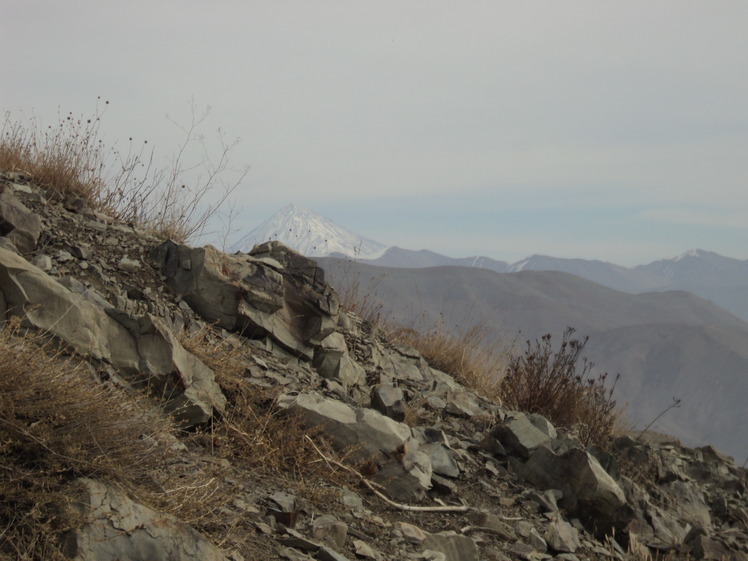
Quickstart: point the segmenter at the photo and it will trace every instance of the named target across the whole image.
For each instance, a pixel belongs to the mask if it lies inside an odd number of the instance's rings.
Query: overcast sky
[[[624,265],[640,264],[699,248],[742,259],[748,258],[748,8],[746,0],[505,1],[204,1],[1,0],[0,45],[3,54],[1,98],[2,109],[55,122],[57,111],[91,114],[98,96],[110,101],[101,129],[108,142],[147,139],[166,159],[183,137],[165,114],[182,123],[189,119],[189,103],[213,107],[203,132],[211,138],[218,126],[243,142],[232,152],[233,164],[252,167],[235,194],[241,213],[232,221],[233,241],[292,201],[374,240],[411,249],[426,248],[457,257],[480,254],[511,262],[533,254],[601,259]]]

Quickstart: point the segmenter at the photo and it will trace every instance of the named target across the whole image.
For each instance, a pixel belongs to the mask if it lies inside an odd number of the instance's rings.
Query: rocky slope
[[[427,559],[453,561],[524,559],[644,559],[651,555],[698,559],[748,559],[748,473],[712,447],[688,449],[671,440],[645,441],[619,435],[604,449],[583,447],[571,427],[554,427],[541,416],[512,411],[480,397],[429,365],[414,349],[395,345],[341,309],[318,264],[273,241],[256,247],[247,254],[226,255],[210,247],[196,248],[161,240],[90,211],[79,199],[52,200],[18,174],[3,174],[0,191],[0,313],[64,342],[90,372],[86,384],[143,388],[155,395],[183,429],[154,449],[164,449],[163,472],[178,468],[183,477],[206,469],[212,476],[191,492],[201,498],[201,489],[220,489],[218,505],[208,492],[203,500],[208,513],[175,515],[184,511],[150,501],[143,487],[120,484],[102,470],[83,473],[74,467],[54,473],[54,484],[65,493],[77,514],[37,531],[59,531],[61,555],[77,560]],[[310,445],[311,455],[293,477],[282,477],[283,470],[263,471],[231,447],[247,434],[223,439],[222,426],[244,406],[237,398],[237,383],[269,393],[278,416],[295,419],[308,433],[274,433],[274,447]],[[239,379],[231,379],[189,350],[184,333],[206,333],[220,354],[242,356]],[[35,530],[16,527],[26,514],[4,520],[0,556],[23,558],[11,538]],[[33,468],[5,472],[0,483],[34,481]],[[312,487],[294,484],[300,477],[317,481]],[[158,471],[145,478],[167,486]],[[79,445],[94,449],[103,444],[91,439]],[[66,411],[48,422],[64,423]]]
[[[743,461],[748,453],[748,427],[743,420],[748,417],[748,405],[743,397],[748,391],[748,324],[707,301],[682,291],[626,294],[565,273],[552,271],[524,271],[509,274],[459,267],[442,267],[427,269],[384,269],[355,262],[322,258],[320,262],[329,273],[332,284],[344,293],[349,282],[358,283],[361,294],[367,294],[370,306],[381,306],[380,313],[396,323],[410,325],[414,316],[426,326],[443,323],[449,326],[480,325],[491,341],[534,340],[548,333],[557,338],[569,326],[591,339],[584,352],[600,372],[621,373],[614,395],[620,404],[626,403],[631,422],[643,429],[676,397],[682,400],[681,406],[659,419],[653,430],[670,433],[692,446],[712,444]]]

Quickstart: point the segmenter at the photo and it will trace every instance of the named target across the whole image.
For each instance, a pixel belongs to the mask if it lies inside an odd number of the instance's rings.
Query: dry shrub
[[[95,210],[107,213],[114,219],[131,224],[162,238],[183,242],[201,236],[210,219],[215,216],[249,171],[247,167],[235,170],[229,166],[229,157],[238,140],[227,142],[222,131],[218,130],[216,142],[218,149],[218,158],[209,156],[205,137],[198,132],[208,116],[209,107],[199,114],[192,103],[190,122],[185,127],[173,121],[185,133],[185,138],[174,153],[168,166],[163,168],[154,164],[154,151],[146,142],[136,146],[131,138],[126,152],[107,146],[101,138],[100,124],[109,102],[105,101],[102,108],[98,103],[92,116],[60,115],[56,126],[44,127],[38,119],[33,117],[27,122],[15,121],[7,112],[0,134],[0,171],[19,172],[46,190],[47,197],[65,200],[78,197]],[[185,162],[191,155],[197,158],[196,163]]]
[[[56,194],[64,198],[73,194],[93,203],[104,189],[101,173],[106,161],[106,150],[99,136],[100,118],[104,110],[97,105],[92,117],[78,117],[72,114],[60,115],[57,126],[43,127],[37,118],[31,118],[27,124],[11,120],[10,112],[6,113],[0,140],[0,170],[22,173],[51,194]]]
[[[106,182],[106,188],[100,195],[98,203],[119,221],[133,224],[162,238],[183,242],[202,236],[210,219],[217,214],[248,173],[249,167],[235,169],[230,166],[230,154],[240,142],[239,138],[229,141],[219,127],[214,141],[218,151],[211,154],[205,137],[200,131],[211,111],[208,106],[200,113],[191,101],[189,122],[185,125],[166,117],[184,133],[184,139],[172,155],[168,166],[163,168],[154,165],[154,152],[144,144],[138,148],[134,147],[131,139],[127,155],[115,150],[118,163],[116,170]]]
[[[574,330],[570,328],[565,331],[559,349],[554,351],[550,334],[534,342],[527,341],[524,353],[513,358],[510,362],[501,386],[501,392],[505,405],[519,410],[543,415],[558,427],[576,428],[581,441],[585,444],[603,445],[615,426],[617,418],[616,403],[612,398],[613,388],[606,388],[607,372],[591,379],[590,374],[594,364],[584,359],[579,366],[580,356],[588,339],[573,339]]]
[[[402,343],[412,346],[425,358],[429,365],[454,377],[457,381],[488,399],[499,401],[500,397],[501,375],[506,367],[509,359],[509,348],[489,343],[486,336],[487,331],[482,325],[476,325],[464,330],[455,329],[450,331],[443,322],[428,329],[398,328],[389,330],[394,343]]]
[[[91,477],[108,481],[132,490],[147,481],[150,473],[163,465],[169,449],[163,444],[171,437],[172,423],[144,399],[129,395],[119,389],[97,381],[86,365],[64,357],[49,344],[30,334],[20,335],[17,322],[0,331],[0,430],[0,529],[0,552],[18,559],[54,558],[56,536],[65,529],[61,514],[69,500],[67,483],[78,477]]]

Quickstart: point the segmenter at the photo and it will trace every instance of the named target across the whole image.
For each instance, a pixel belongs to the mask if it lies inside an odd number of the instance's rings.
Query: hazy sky
[[[147,139],[167,159],[183,137],[165,115],[184,123],[189,117],[189,101],[213,107],[204,131],[211,139],[217,127],[243,141],[232,154],[234,164],[252,166],[235,195],[241,212],[232,224],[234,241],[291,201],[375,240],[412,249],[427,248],[457,257],[479,254],[513,262],[534,253],[600,259],[630,266],[700,248],[743,259],[748,258],[748,8],[746,0],[509,1],[203,1],[1,0],[0,47],[2,54],[2,109],[55,122],[57,111],[91,114],[99,96],[110,101],[101,129],[109,142]]]

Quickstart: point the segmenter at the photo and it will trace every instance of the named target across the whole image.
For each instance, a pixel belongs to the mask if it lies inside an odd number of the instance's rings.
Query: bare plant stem
[[[640,432],[636,439],[640,440],[650,427],[652,427],[657,420],[658,420],[671,409],[679,407],[681,403],[681,399],[673,397],[673,403],[661,412]]]
[[[334,465],[354,475],[378,497],[387,504],[399,510],[418,512],[467,512],[475,509],[468,506],[451,506],[425,507],[403,504],[392,501],[377,488],[376,484],[368,480],[355,470],[335,460],[324,455],[309,436],[305,434],[305,437],[310,443],[315,450],[326,463]]]

